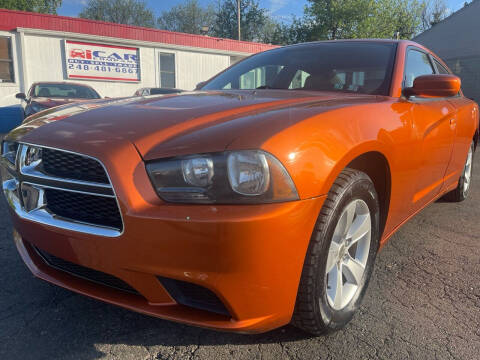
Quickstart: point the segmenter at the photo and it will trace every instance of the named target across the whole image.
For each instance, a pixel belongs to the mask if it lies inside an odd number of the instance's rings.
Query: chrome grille
[[[119,236],[123,230],[123,223],[117,200],[106,171],[101,163],[96,159],[89,156],[62,150],[26,144],[20,144],[17,154],[16,165],[14,169],[10,167],[4,167],[6,174],[2,180],[4,192],[9,200],[10,205],[21,218],[70,230],[110,237]]]

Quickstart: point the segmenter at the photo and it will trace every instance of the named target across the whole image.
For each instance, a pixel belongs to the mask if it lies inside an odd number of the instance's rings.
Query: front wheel
[[[474,149],[474,143],[472,140],[462,174],[459,179],[457,188],[444,196],[445,199],[452,202],[461,202],[467,198],[470,190],[472,178],[473,169]]]
[[[347,324],[358,309],[364,296],[372,271],[379,243],[379,207],[377,193],[371,180],[364,172],[346,168],[339,176],[333,185],[326,199],[316,224],[305,260],[292,323],[305,331],[315,334],[320,334],[339,329]]]

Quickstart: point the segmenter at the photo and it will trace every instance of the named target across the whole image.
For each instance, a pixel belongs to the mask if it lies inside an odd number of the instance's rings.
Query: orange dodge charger
[[[459,80],[435,54],[411,41],[358,40],[309,43],[273,49],[247,58],[207,81],[196,91],[158,97],[131,98],[66,105],[35,114],[8,135],[2,143],[2,183],[15,228],[14,237],[20,255],[35,276],[71,290],[148,315],[214,329],[252,333],[267,331],[291,322],[310,333],[319,334],[345,326],[362,303],[378,250],[403,223],[440,196],[455,202],[466,199],[471,184],[472,158],[477,144],[479,116],[477,104],[463,96]]]

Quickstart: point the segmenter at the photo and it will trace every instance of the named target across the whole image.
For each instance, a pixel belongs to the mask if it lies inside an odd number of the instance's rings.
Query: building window
[[[11,42],[11,38],[7,37],[0,37],[0,82],[14,82],[13,59],[12,55]]]
[[[160,88],[176,88],[175,73],[175,54],[169,53],[160,53]]]

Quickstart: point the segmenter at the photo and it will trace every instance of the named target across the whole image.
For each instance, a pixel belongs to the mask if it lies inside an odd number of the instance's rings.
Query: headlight
[[[18,143],[9,141],[3,141],[2,144],[2,149],[1,154],[10,168],[15,168],[16,159],[18,148],[19,147]]]
[[[31,110],[31,114],[33,114],[44,110],[48,108],[44,106],[43,106],[38,103],[34,102],[32,102],[30,106]]]
[[[222,204],[243,203],[266,203],[297,200],[298,196],[296,189],[288,173],[280,162],[273,155],[259,150],[246,150],[187,156],[149,162],[146,166],[148,174],[157,193],[164,200],[169,202],[190,203],[218,203]]]

